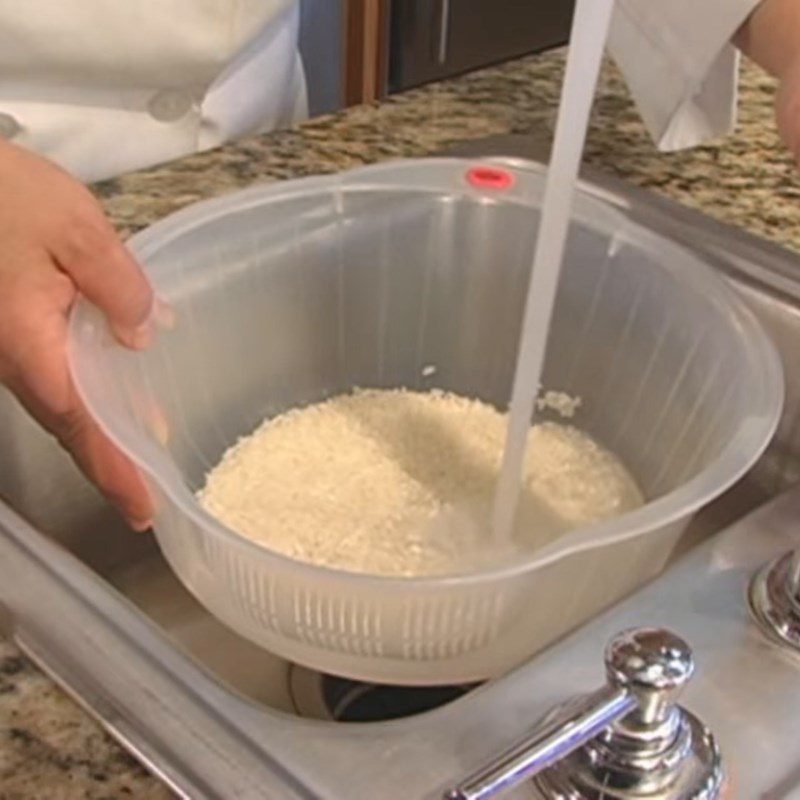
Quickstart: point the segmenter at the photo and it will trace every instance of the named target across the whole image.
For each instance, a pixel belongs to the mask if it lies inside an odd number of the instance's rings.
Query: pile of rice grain
[[[452,573],[488,566],[512,554],[500,552],[489,536],[488,519],[506,434],[506,416],[486,403],[439,391],[363,390],[283,414],[266,422],[227,452],[210,474],[198,496],[204,508],[233,530],[293,558],[347,570],[385,575],[426,575]],[[513,549],[517,552],[540,547],[572,528],[622,513],[643,503],[637,485],[617,458],[575,427],[550,422],[538,424],[531,430]]]

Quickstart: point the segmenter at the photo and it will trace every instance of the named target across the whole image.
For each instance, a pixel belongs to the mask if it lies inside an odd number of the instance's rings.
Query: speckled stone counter
[[[553,129],[564,60],[561,52],[523,60],[406,93],[376,107],[362,107],[314,120],[298,128],[251,139],[108,182],[98,187],[113,221],[129,233],[193,201],[261,181],[330,172],[390,158],[424,156],[458,141],[506,133],[538,133]],[[705,146],[674,154],[658,153],[647,136],[618,73],[608,65],[601,80],[586,151],[587,162],[601,166],[638,185],[651,188],[712,215],[778,241],[800,245],[800,181],[774,129],[773,116],[774,82],[757,68],[746,64],[741,81],[740,118],[736,133]]]
[[[126,235],[189,203],[261,181],[335,171],[388,158],[424,156],[458,141],[506,133],[540,133],[553,128],[563,62],[561,52],[519,61],[404,94],[378,106],[360,108],[315,120],[292,130],[257,137],[102,184],[96,188],[114,222]],[[772,118],[774,83],[753,66],[744,67],[739,125],[734,135],[686,153],[658,154],[646,135],[616,71],[607,66],[600,87],[587,148],[587,160],[638,185],[649,188],[796,249],[800,249],[800,182],[775,133]],[[8,643],[0,642],[0,800],[124,800],[161,800],[172,795],[152,778]]]

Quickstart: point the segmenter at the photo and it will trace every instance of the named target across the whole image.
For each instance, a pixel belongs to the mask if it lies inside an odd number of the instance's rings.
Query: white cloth
[[[708,138],[728,132],[735,125],[739,53],[729,42],[732,36],[758,4],[759,0],[617,0],[608,41],[608,48],[623,73],[649,132],[661,150],[674,150],[692,146]]]
[[[297,47],[299,0],[0,0],[0,134],[51,158],[85,181],[97,180],[208,148],[246,133],[288,125],[306,116],[305,82]]]

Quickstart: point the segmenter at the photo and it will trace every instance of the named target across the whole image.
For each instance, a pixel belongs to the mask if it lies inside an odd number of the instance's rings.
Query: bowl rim
[[[245,550],[266,569],[291,569],[296,579],[305,573],[317,579],[345,581],[351,586],[429,590],[453,589],[508,580],[585,551],[624,541],[687,519],[739,480],[764,452],[777,428],[784,400],[784,374],[778,351],[751,310],[699,255],[632,220],[609,204],[590,182],[578,180],[572,217],[598,229],[597,213],[615,226],[613,237],[630,244],[657,243],[660,251],[672,251],[681,257],[673,263],[660,265],[712,298],[733,316],[747,360],[754,368],[753,409],[714,461],[681,486],[623,515],[576,529],[531,557],[477,571],[420,576],[375,575],[304,562],[278,552],[227,527],[202,508],[186,484],[166,481],[104,410],[102,399],[93,397],[85,379],[83,358],[87,356],[81,330],[96,311],[83,296],[72,307],[68,331],[68,364],[79,395],[96,422],[113,443],[144,472],[192,523],[227,547]],[[261,184],[193,204],[167,216],[132,236],[127,245],[147,269],[147,259],[160,247],[193,229],[226,214],[239,213],[267,202],[295,199],[325,191],[420,191],[438,195],[485,196],[462,180],[468,168],[475,166],[476,159],[452,158],[426,158],[384,162],[334,174]],[[519,181],[512,194],[480,200],[529,206],[544,187]],[[516,159],[504,165],[540,181],[547,169],[533,162]],[[457,179],[453,187],[432,183],[433,167],[443,169]],[[582,212],[588,203],[595,216],[589,221]]]

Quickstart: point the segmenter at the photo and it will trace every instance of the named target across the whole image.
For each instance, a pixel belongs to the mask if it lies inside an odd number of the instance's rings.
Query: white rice
[[[439,391],[363,390],[283,414],[267,421],[225,453],[198,495],[203,506],[231,529],[290,557],[346,570],[385,575],[427,575],[459,572],[490,566],[517,553],[541,547],[567,531],[636,508],[644,502],[636,484],[619,459],[575,427],[549,422],[535,425],[529,436],[522,497],[513,543],[501,549],[491,539],[487,523],[506,432],[506,416],[488,404]],[[564,406],[563,396],[552,395],[547,405]],[[567,413],[574,413],[575,404],[566,403]]]

